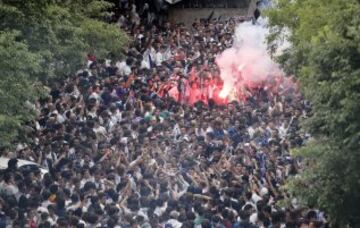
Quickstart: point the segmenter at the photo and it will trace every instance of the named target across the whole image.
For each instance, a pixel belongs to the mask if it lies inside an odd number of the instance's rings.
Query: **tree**
[[[40,63],[41,61],[41,56],[30,52],[27,45],[21,42],[17,42],[16,39],[18,32],[0,32],[0,67],[1,71],[0,76],[0,102],[1,106],[0,113],[0,130],[1,146],[10,147],[11,140],[19,135],[21,128],[21,124],[34,118],[34,110],[30,107],[26,105],[26,102],[34,102],[41,91],[38,86],[37,81],[33,79],[33,76],[37,74],[41,69]]]
[[[0,90],[1,94],[0,101],[1,108],[0,115],[0,140],[5,147],[12,145],[13,140],[22,135],[23,124],[34,119],[34,115],[30,107],[41,93],[44,85],[48,84],[54,79],[63,79],[73,74],[85,64],[86,54],[91,51],[99,58],[108,57],[110,52],[114,56],[119,55],[122,47],[127,41],[127,36],[114,24],[110,24],[103,20],[112,4],[108,2],[99,0],[0,0],[0,68]],[[25,103],[30,109],[24,109]]]
[[[277,59],[288,73],[296,75],[299,79],[305,96],[312,104],[313,111],[311,116],[304,124],[305,128],[313,135],[314,141],[308,144],[297,153],[305,157],[306,165],[303,173],[289,182],[288,190],[300,199],[302,203],[323,209],[327,212],[332,226],[337,227],[354,226],[360,223],[360,196],[357,192],[360,188],[360,66],[360,1],[352,0],[343,1],[339,0],[276,0],[274,8],[268,10],[266,14],[269,18],[270,34],[268,38],[268,43],[271,51],[275,53],[281,40],[286,39],[292,44]]]
[[[39,0],[41,1],[33,0],[24,1],[16,0],[2,0],[0,3],[0,30],[5,31],[18,30],[20,33],[17,39],[27,41],[30,52],[39,53],[43,58],[41,76],[41,80],[47,80],[51,77],[65,77],[73,73],[83,65],[86,54],[90,51],[94,51],[98,58],[105,58],[111,51],[114,55],[120,53],[120,48],[126,43],[127,39],[126,35],[114,24],[109,24],[102,20],[106,13],[113,5],[109,2],[98,0],[77,0],[73,1]]]

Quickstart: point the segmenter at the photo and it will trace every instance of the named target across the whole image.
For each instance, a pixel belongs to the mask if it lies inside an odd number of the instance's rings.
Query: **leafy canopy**
[[[270,50],[274,52],[278,49],[277,44],[285,38],[291,43],[291,47],[286,50],[278,57],[278,61],[288,73],[295,74],[299,78],[305,97],[312,102],[313,110],[312,116],[305,122],[305,126],[316,140],[298,152],[307,159],[307,165],[302,175],[289,183],[289,190],[302,200],[304,204],[316,206],[326,211],[334,227],[354,226],[360,223],[360,196],[357,192],[360,188],[360,67],[360,2],[356,0],[276,0],[274,8],[268,10],[266,14],[269,18],[270,33],[268,40]]]
[[[112,4],[108,2],[99,0],[0,0],[0,103],[1,107],[0,114],[0,146],[10,147],[13,140],[23,135],[23,123],[32,121],[35,116],[33,104],[43,91],[43,85],[50,84],[53,80],[67,77],[76,72],[84,64],[87,53],[91,52],[99,58],[108,57],[109,53],[116,57],[127,40],[127,36],[114,24],[110,24],[103,20]]]
[[[41,68],[40,64],[42,56],[29,52],[27,45],[21,42],[15,41],[18,33],[12,32],[0,32],[0,67],[1,71],[0,76],[0,102],[1,106],[0,113],[0,137],[2,146],[9,146],[12,140],[17,134],[21,123],[31,120],[33,116],[32,110],[30,107],[24,110],[25,101],[34,102],[35,98],[39,95],[40,90],[36,88],[38,87],[32,77],[40,72]]]
[[[50,77],[65,77],[79,69],[83,64],[85,55],[91,51],[99,58],[106,58],[111,51],[116,56],[127,39],[126,37],[115,24],[106,23],[102,19],[112,4],[108,2],[99,0],[77,0],[73,1],[39,0],[29,0],[25,1],[17,0],[2,0],[0,3],[0,17],[1,21],[0,26],[0,31],[10,31],[15,30],[20,32],[17,39],[27,43],[31,52],[40,54],[43,58],[42,64],[41,79],[47,79]]]

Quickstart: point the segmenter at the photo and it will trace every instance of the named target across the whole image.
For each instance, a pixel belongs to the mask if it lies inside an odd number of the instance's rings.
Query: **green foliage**
[[[112,7],[112,3],[101,0],[0,0],[0,68],[0,103],[1,107],[0,116],[0,136],[1,146],[10,146],[12,141],[21,135],[23,123],[34,119],[34,114],[30,109],[24,108],[25,102],[34,102],[41,92],[42,84],[48,84],[53,80],[67,77],[77,71],[85,62],[87,53],[92,52],[99,58],[105,58],[111,53],[116,57],[120,52],[121,48],[127,41],[126,35],[114,24],[110,24],[102,20],[107,14],[108,9]]]
[[[299,152],[306,158],[307,163],[304,173],[289,183],[289,189],[307,205],[315,205],[327,211],[333,227],[360,224],[360,196],[357,191],[360,187],[360,67],[360,2],[355,0],[291,0],[276,0],[276,7],[267,11],[271,33],[267,40],[271,51],[276,52],[278,42],[283,39],[285,33],[292,46],[284,51],[278,60],[288,72],[297,76],[300,80],[304,94],[313,104],[313,114],[305,123],[306,128],[315,137],[315,142],[309,144]]]
[[[98,58],[103,58],[108,56],[109,52],[119,53],[121,48],[128,39],[119,29],[115,24],[109,24],[101,20],[107,14],[107,10],[113,5],[109,2],[97,0],[84,0],[66,1],[44,0],[39,1],[31,0],[24,1],[2,0],[0,3],[0,30],[7,31],[17,29],[20,33],[18,39],[27,42],[31,52],[39,53],[43,57],[42,70],[39,75],[41,79],[46,81],[50,77],[65,77],[76,71],[83,64],[86,53],[95,52]]]
[[[94,54],[101,57],[107,57],[111,53],[115,57],[119,57],[121,54],[120,50],[124,43],[124,36],[118,36],[118,28],[114,27],[114,25],[109,24],[105,24],[95,20],[87,20],[82,23],[82,29],[83,27],[82,34],[83,38],[86,42],[93,50]],[[96,33],[92,32],[95,30],[99,32]]]
[[[34,102],[41,91],[38,89],[37,82],[32,77],[38,73],[41,69],[40,63],[41,59],[41,55],[30,53],[26,44],[16,41],[17,32],[0,32],[0,67],[1,71],[0,76],[0,102],[1,106],[0,113],[0,130],[1,146],[9,146],[13,138],[18,136],[22,122],[31,120],[34,116],[33,110],[28,108],[24,108],[27,101]]]

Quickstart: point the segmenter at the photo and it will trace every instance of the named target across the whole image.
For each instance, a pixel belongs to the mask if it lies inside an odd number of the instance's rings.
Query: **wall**
[[[253,13],[256,7],[256,0],[251,0],[249,7],[245,8],[178,8],[174,7],[169,9],[169,20],[173,23],[183,23],[187,26],[191,26],[195,19],[204,18],[208,18],[208,17],[214,9],[213,19],[219,17],[220,15],[222,19],[226,19],[235,16],[240,16],[249,17],[253,16]]]
[[[251,0],[183,0],[178,3],[174,5],[174,7],[181,8],[247,8]]]

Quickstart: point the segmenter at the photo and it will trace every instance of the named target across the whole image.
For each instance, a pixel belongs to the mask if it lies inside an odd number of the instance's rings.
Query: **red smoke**
[[[208,71],[196,71],[194,67],[188,74],[187,78],[172,78],[173,85],[168,94],[179,102],[191,105],[199,101],[207,104],[211,100],[218,104],[222,104],[234,101],[244,101],[253,94],[262,89],[271,94],[282,94],[291,91],[297,91],[297,82],[291,78],[285,77],[284,73],[272,59],[268,53],[265,41],[267,32],[267,28],[263,25],[253,25],[250,21],[239,24],[235,32],[233,47],[226,50],[216,58],[216,63],[220,70],[220,75],[213,75]]]

